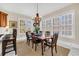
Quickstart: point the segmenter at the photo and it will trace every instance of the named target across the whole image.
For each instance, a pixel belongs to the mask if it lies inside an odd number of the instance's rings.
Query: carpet
[[[36,52],[34,48],[32,49],[31,43],[29,47],[26,42],[27,41],[17,41],[17,55],[20,56],[42,56],[41,53],[41,45],[39,44],[37,48],[37,50]],[[54,53],[54,56],[67,56],[70,50],[66,48],[59,46],[57,46],[57,53],[56,53],[54,48],[53,52],[54,51],[53,55]],[[44,52],[44,56],[51,56],[51,49],[47,47],[46,46],[46,51]]]

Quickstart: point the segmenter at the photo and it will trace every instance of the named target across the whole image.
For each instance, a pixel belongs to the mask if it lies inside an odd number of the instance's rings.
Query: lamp
[[[37,4],[37,11],[36,15],[34,19],[34,24],[36,25],[40,25],[40,19],[38,11],[38,2]]]

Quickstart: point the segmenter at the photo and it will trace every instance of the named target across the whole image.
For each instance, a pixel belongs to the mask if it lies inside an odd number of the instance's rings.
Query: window
[[[72,12],[67,12],[69,13],[62,14],[58,16],[54,16],[54,17],[50,19],[51,18],[48,18],[44,20],[42,20],[42,30],[50,30],[51,31],[52,30],[53,34],[55,32],[60,33],[58,34],[64,37],[70,37],[68,38],[73,37],[73,31],[74,33],[73,29],[74,29],[73,27],[74,23],[73,22],[74,18],[73,20],[74,15],[73,17],[74,13]],[[51,28],[52,28],[53,29],[51,29]]]
[[[46,22],[46,30],[49,30],[50,32],[51,28],[51,19],[47,19]]]
[[[45,30],[46,25],[45,24],[45,20],[42,20],[42,30]]]
[[[60,35],[65,36],[71,37],[73,34],[73,13],[69,13],[59,16],[53,18],[53,32],[59,32]]]
[[[25,21],[26,29],[31,31],[32,27],[33,23],[32,25],[32,20],[27,20]]]
[[[59,22],[59,18],[58,17],[54,17],[53,20],[53,32],[57,32],[58,34],[59,30],[59,25],[60,27]]]

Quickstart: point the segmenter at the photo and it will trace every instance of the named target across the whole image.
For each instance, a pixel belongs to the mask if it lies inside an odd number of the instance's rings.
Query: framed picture
[[[17,21],[9,21],[9,28],[14,28],[12,27],[17,28]]]

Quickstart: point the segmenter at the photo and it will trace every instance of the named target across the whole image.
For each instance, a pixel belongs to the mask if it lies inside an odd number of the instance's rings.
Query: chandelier
[[[36,15],[34,19],[34,24],[39,26],[40,24],[40,19],[38,11],[38,2],[37,4],[37,11]]]

